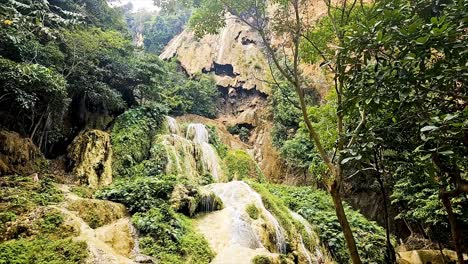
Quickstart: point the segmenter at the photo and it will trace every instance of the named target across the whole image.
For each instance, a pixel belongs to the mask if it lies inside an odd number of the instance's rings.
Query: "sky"
[[[126,3],[130,2],[132,3],[134,7],[134,11],[139,11],[137,10],[143,9],[149,11],[155,11],[158,9],[154,4],[153,0],[120,0],[119,2],[123,5],[128,4]]]

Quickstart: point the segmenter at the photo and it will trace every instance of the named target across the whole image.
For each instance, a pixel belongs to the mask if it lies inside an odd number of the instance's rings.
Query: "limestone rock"
[[[127,257],[130,257],[135,245],[135,242],[132,233],[132,229],[131,222],[129,218],[123,218],[113,223],[96,229],[96,237],[110,246],[114,249],[114,251],[120,255]]]
[[[443,250],[445,258],[445,262],[442,258],[441,252],[438,250],[412,250],[414,251],[397,252],[397,262],[400,264],[424,264],[428,263],[437,264],[451,263],[455,263],[457,259],[456,252],[448,250]],[[468,259],[468,257],[465,253],[464,258],[466,262]]]
[[[108,185],[112,182],[112,151],[110,137],[108,133],[98,130],[90,130],[80,133],[74,140],[68,149],[68,157],[70,161],[73,174],[77,176],[79,182],[86,184],[93,188]]]
[[[266,59],[260,48],[261,39],[258,34],[254,32],[246,25],[232,16],[226,16],[226,26],[221,30],[220,34],[214,35],[207,35],[198,40],[193,33],[187,29],[171,41],[160,56],[163,59],[170,59],[176,57],[189,75],[195,75],[200,73],[215,72],[215,80],[219,86],[227,88],[232,87],[242,88],[247,90],[256,89],[261,92],[268,94],[268,88],[261,80],[265,75],[268,68]]]
[[[103,226],[111,223],[128,215],[125,205],[120,204],[116,203],[102,200],[90,199],[77,199],[67,202],[66,208],[71,211],[73,211],[88,224],[91,228],[95,228]]]
[[[202,190],[191,186],[183,185],[177,185],[174,189],[173,193],[171,194],[170,203],[172,207],[176,211],[180,212],[188,216],[192,216],[199,212],[209,212],[222,209],[223,205],[222,201],[212,192]]]
[[[0,175],[17,174],[30,174],[36,172],[40,163],[45,161],[43,156],[38,147],[37,148],[30,139],[22,138],[17,132],[4,131],[0,131]]]

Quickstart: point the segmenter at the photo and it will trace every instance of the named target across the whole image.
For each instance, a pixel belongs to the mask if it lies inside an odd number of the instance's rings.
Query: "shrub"
[[[333,204],[331,198],[326,192],[318,190],[313,190],[309,187],[298,187],[275,185],[267,185],[267,188],[276,196],[281,198],[291,210],[296,211],[311,223],[314,223],[322,242],[327,244],[330,251],[338,263],[348,263],[349,257],[340,225],[336,216]],[[385,231],[375,223],[368,220],[359,213],[351,209],[349,206],[345,205],[345,210],[356,240],[360,255],[364,263],[385,263],[384,257],[386,248],[385,237]]]
[[[157,208],[153,208],[145,213],[138,213],[133,216],[132,220],[135,226],[143,236],[140,240],[140,247],[143,253],[157,257],[161,264],[196,263],[208,263],[213,259],[213,254],[204,238],[195,232],[191,224],[189,219],[181,215],[177,214],[166,204],[162,204]]]
[[[142,178],[136,178],[117,181],[113,184],[96,193],[96,198],[105,199],[124,204],[132,213],[139,212],[144,212],[150,210],[151,208],[160,206],[163,202],[169,199],[176,183],[176,177],[172,176],[160,176],[162,177]]]
[[[209,143],[213,145],[215,148],[220,158],[224,158],[227,155],[228,147],[223,143],[218,134],[217,128],[216,127],[211,125],[207,125],[208,130],[209,134]]]

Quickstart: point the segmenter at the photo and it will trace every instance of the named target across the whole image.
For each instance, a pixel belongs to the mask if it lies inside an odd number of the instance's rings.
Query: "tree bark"
[[[448,219],[450,224],[452,238],[454,242],[457,255],[457,259],[459,264],[463,264],[464,262],[462,248],[461,242],[461,238],[459,234],[455,215],[454,216],[452,205],[450,200],[450,196],[443,193],[443,191],[442,190],[441,197],[441,198],[448,215]]]
[[[331,186],[330,191],[335,207],[335,211],[339,221],[342,228],[342,231],[344,235],[346,244],[353,264],[360,264],[362,263],[360,258],[354,237],[350,226],[345,213],[338,187],[336,180]]]

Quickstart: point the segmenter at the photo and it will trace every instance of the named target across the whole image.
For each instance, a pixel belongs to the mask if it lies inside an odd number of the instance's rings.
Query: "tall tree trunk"
[[[452,238],[455,244],[455,248],[457,255],[457,259],[459,264],[463,264],[464,262],[462,249],[461,240],[458,229],[456,221],[456,218],[453,212],[453,210],[449,195],[444,194],[444,190],[441,193],[441,198],[448,215],[448,219],[451,227],[451,232]]]
[[[331,185],[330,192],[334,203],[336,215],[340,223],[345,239],[346,244],[353,264],[362,264],[353,234],[345,213],[337,183],[336,181]]]

